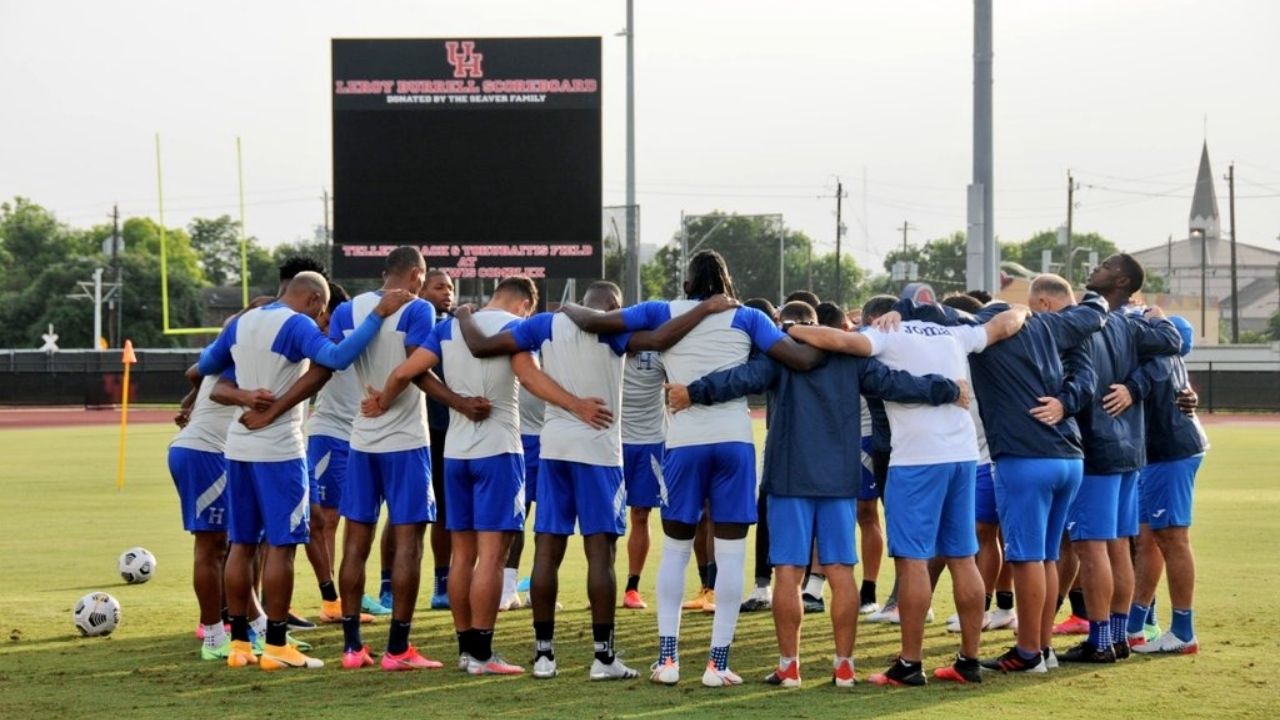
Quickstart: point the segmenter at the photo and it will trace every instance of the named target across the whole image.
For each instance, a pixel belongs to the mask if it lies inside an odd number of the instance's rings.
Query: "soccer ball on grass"
[[[76,627],[83,636],[106,636],[116,629],[120,621],[120,605],[115,598],[104,592],[93,592],[81,598],[76,604],[73,611],[73,620]]]
[[[144,583],[150,580],[155,571],[156,565],[156,559],[151,552],[141,547],[133,547],[122,553],[118,561],[118,569],[121,576],[127,583],[134,584]]]

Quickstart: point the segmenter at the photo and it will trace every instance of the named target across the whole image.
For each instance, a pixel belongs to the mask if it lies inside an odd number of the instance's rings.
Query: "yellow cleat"
[[[258,659],[254,653],[253,645],[247,641],[231,641],[229,650],[227,656],[227,666],[233,668],[241,668],[249,665],[258,664]]]
[[[290,645],[278,646],[269,644],[264,647],[264,651],[259,662],[262,669],[269,671],[291,668],[322,668],[324,664],[322,660],[306,656],[294,646]]]
[[[343,618],[343,613],[340,599],[337,601],[322,601],[322,605],[319,617],[320,622],[328,624],[341,623]],[[371,614],[361,612],[359,621],[363,624],[372,623],[374,618]]]
[[[703,587],[699,591],[693,598],[682,604],[682,609],[687,610],[705,610],[709,602],[714,609],[714,589]]]

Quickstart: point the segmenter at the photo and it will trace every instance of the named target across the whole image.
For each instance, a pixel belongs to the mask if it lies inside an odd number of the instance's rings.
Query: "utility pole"
[[[843,305],[841,261],[843,227],[842,220],[842,212],[843,186],[841,180],[837,177],[836,199],[837,203],[836,212],[836,243],[835,266],[835,279],[834,284],[836,303]]]
[[[1231,325],[1231,341],[1234,345],[1239,343],[1239,314],[1237,276],[1237,254],[1234,179],[1234,161],[1229,166],[1229,172],[1227,177],[1229,188],[1229,208],[1231,228],[1231,310],[1232,314]]]
[[[1072,282],[1073,270],[1070,260],[1072,249],[1073,215],[1074,203],[1073,197],[1076,184],[1074,181],[1070,170],[1068,170],[1067,177],[1068,182],[1067,189],[1067,205],[1066,238],[1065,256],[1068,260],[1064,268],[1066,275],[1066,280],[1070,286]]]
[[[120,235],[119,224],[119,216],[118,203],[113,208],[112,217],[113,221],[112,240],[112,262],[115,272],[115,280],[116,288],[110,304],[116,311],[116,317],[111,342],[112,346],[122,346],[123,331],[122,324],[123,297],[122,266],[119,260],[119,251],[123,241]]]
[[[917,229],[909,224],[905,219],[901,227],[896,229],[901,230],[902,234],[904,261],[906,260],[905,256],[908,251],[908,231]]]
[[[992,0],[974,0],[973,43],[973,135],[972,180],[967,190],[966,279],[970,288],[980,288],[993,293],[999,289],[999,251],[994,239],[993,184],[993,37]]]
[[[332,242],[330,227],[330,217],[329,213],[330,207],[329,196],[327,188],[322,188],[324,240],[327,248],[331,246]]]

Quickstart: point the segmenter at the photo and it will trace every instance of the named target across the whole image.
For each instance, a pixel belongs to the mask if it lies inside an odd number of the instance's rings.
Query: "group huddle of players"
[[[351,297],[303,260],[281,267],[281,293],[232,318],[193,367],[168,462],[195,545],[194,581],[205,659],[272,670],[323,666],[289,631],[310,625],[291,612],[294,550],[304,544],[322,595],[321,621],[343,624],[345,669],[415,670],[442,667],[409,643],[428,523],[436,567],[431,607],[451,610],[457,637],[459,669],[473,675],[524,673],[492,649],[497,613],[523,604],[515,584],[526,515],[536,502],[530,599],[535,639],[533,677],[554,678],[558,573],[570,534],[583,535],[594,649],[590,680],[637,678],[614,652],[616,540],[630,529],[624,608],[647,607],[637,588],[648,550],[648,511],[659,507],[664,535],[655,589],[659,646],[650,679],[669,685],[678,682],[680,611],[696,607],[714,613],[710,652],[700,680],[711,688],[741,683],[728,658],[740,611],[772,609],[781,657],[767,684],[800,685],[799,636],[802,613],[830,608],[835,639],[832,682],[852,687],[857,618],[901,623],[902,646],[891,667],[866,679],[880,685],[923,685],[922,644],[934,586],[943,568],[951,573],[957,612],[948,625],[962,637],[954,662],[932,676],[955,682],[980,682],[981,671],[1044,672],[1061,662],[1112,663],[1135,652],[1196,653],[1191,606],[1195,569],[1188,538],[1194,477],[1206,447],[1182,358],[1191,349],[1189,325],[1128,304],[1143,282],[1143,270],[1129,255],[1114,255],[1095,270],[1080,303],[1065,280],[1048,274],[1033,280],[1027,307],[960,295],[933,306],[881,295],[850,315],[803,292],[777,310],[761,299],[738,304],[724,258],[709,250],[691,257],[684,299],[622,306],[618,286],[599,281],[558,313],[535,313],[538,289],[527,277],[502,279],[483,308],[455,307],[447,274],[428,270],[418,249],[403,246],[387,254],[382,289]],[[768,395],[764,472],[758,477],[748,394]],[[1072,619],[1055,629],[1089,636],[1060,655],[1053,652],[1054,617],[1074,580]],[[982,630],[1013,624],[1017,643],[995,659],[978,660]],[[1155,630],[1154,589],[1167,562],[1173,619],[1170,632]],[[885,533],[897,576],[891,598],[880,608],[874,590]],[[366,567],[383,511],[380,596],[365,595]],[[389,614],[389,638],[380,658],[364,643],[361,626]],[[756,522],[756,588],[743,603],[746,536]],[[703,588],[694,600],[683,603],[686,568],[696,551]],[[868,561],[860,591],[854,577],[857,525]],[[340,566],[335,566],[338,518],[346,520]]]

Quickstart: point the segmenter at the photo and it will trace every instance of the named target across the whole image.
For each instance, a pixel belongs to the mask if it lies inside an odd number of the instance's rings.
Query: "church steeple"
[[[1213,175],[1208,154],[1206,141],[1203,147],[1189,218],[1189,229],[1203,231],[1206,239],[1213,240],[1219,239],[1219,214]]]

